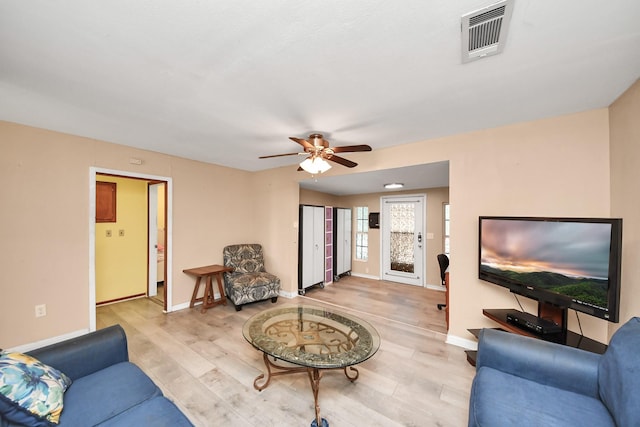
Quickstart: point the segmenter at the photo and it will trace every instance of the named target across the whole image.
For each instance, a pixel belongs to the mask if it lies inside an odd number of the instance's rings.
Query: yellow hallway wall
[[[148,257],[147,236],[148,226],[147,201],[147,182],[143,180],[121,178],[108,176],[98,176],[96,180],[116,183],[116,223],[96,223],[96,303],[112,301],[141,294],[147,294],[147,261]],[[111,236],[107,237],[107,230],[111,231]],[[124,231],[124,236],[120,236],[120,230]]]

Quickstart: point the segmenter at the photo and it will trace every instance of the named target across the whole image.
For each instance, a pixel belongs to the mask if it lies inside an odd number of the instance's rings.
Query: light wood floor
[[[362,318],[375,326],[381,337],[381,348],[372,358],[358,366],[360,378],[351,384],[341,371],[328,371],[322,376],[319,399],[322,416],[334,427],[391,426],[465,426],[467,422],[469,392],[475,369],[468,364],[463,349],[446,344],[444,312],[436,310],[436,304],[444,301],[444,293],[427,289],[354,277],[346,277],[322,289],[309,289],[304,297],[294,299],[278,298],[277,306],[301,302],[341,310]],[[160,306],[146,298],[100,307],[97,311],[97,328],[119,323],[124,327],[128,338],[130,359],[141,367],[186,414],[196,426],[309,426],[314,416],[313,396],[307,375],[276,376],[265,390],[258,392],[253,387],[254,378],[264,371],[262,355],[243,339],[241,327],[250,316],[275,305],[268,301],[249,305],[237,313],[231,305],[214,307],[202,315],[198,307],[164,315]]]

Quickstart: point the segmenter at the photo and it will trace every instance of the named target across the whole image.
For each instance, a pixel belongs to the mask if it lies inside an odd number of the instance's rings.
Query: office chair
[[[445,285],[445,274],[450,262],[448,257],[444,254],[438,254],[437,257],[438,263],[439,263],[441,279],[441,283],[444,287]],[[446,307],[446,304],[437,304],[437,306],[438,310],[442,310],[442,308]]]

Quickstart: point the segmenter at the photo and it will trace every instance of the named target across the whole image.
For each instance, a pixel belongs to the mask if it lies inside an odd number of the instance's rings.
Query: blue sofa
[[[468,426],[506,426],[596,426],[600,427],[613,426],[625,427],[640,426],[640,318],[635,317],[624,324],[613,336],[605,353],[600,355],[561,345],[492,329],[485,329],[480,332],[476,368],[476,372],[471,391]]]
[[[179,427],[193,425],[175,405],[164,396],[162,392],[142,370],[128,360],[127,338],[122,327],[116,325],[101,330],[32,351],[27,354],[65,374],[73,381],[64,394],[62,411],[58,426],[63,427],[108,426],[154,426]],[[5,427],[23,425],[10,422],[1,416],[0,426]]]

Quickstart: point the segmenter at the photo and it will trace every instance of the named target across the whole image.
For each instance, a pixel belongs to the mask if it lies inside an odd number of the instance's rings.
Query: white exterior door
[[[424,234],[426,196],[421,194],[416,196],[388,197],[381,197],[381,207],[382,213],[381,218],[382,254],[381,259],[383,264],[381,270],[383,274],[383,280],[387,280],[397,282],[419,286],[424,286],[425,232]]]

